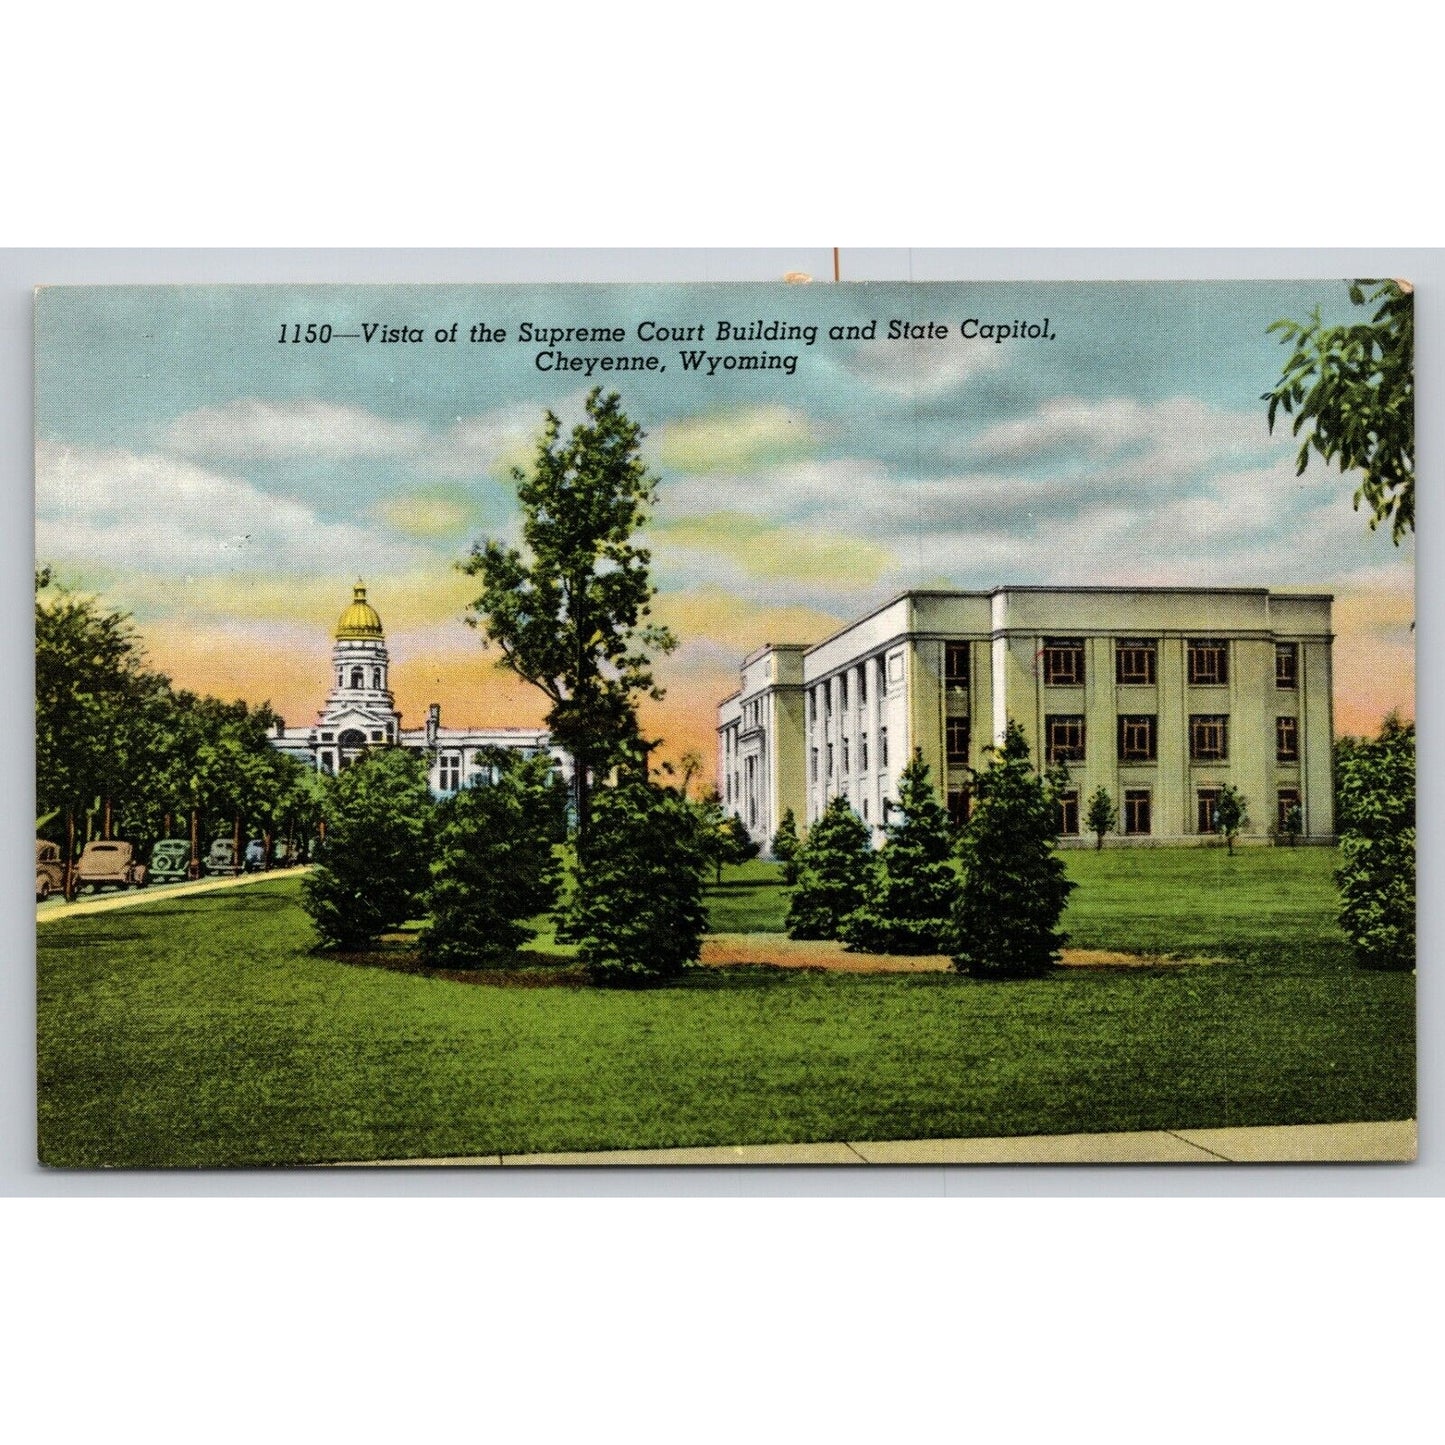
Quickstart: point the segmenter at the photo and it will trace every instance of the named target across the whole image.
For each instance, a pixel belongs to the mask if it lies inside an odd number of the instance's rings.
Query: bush
[[[789,807],[784,813],[777,832],[771,840],[770,850],[773,858],[782,863],[784,880],[790,886],[797,884],[796,859],[801,846],[793,810]]]
[[[838,939],[843,921],[865,904],[876,864],[868,829],[843,796],[835,796],[810,830],[796,857],[797,883],[785,922],[788,934],[795,939]]]
[[[435,809],[428,785],[424,757],[399,748],[386,748],[362,756],[328,783],[323,808],[326,831],[324,863],[303,882],[303,901],[325,948],[363,948],[384,933],[418,915],[420,899],[430,880],[430,835]]]
[[[954,841],[946,809],[939,802],[920,752],[916,752],[899,778],[899,800],[886,827],[887,841],[878,856],[876,872],[865,905],[844,920],[840,935],[851,949],[882,953],[929,954],[947,951],[952,941],[952,916],[959,890],[959,876],[953,862]]]
[[[959,843],[964,876],[955,914],[955,967],[961,972],[983,977],[1020,977],[1041,975],[1052,969],[1065,938],[1057,927],[1072,888],[1056,850],[1056,784],[1035,772],[1021,727],[1010,721],[1002,748],[989,747],[987,768],[976,777],[975,807]]]
[[[547,754],[524,759],[511,750],[497,749],[481,759],[497,772],[496,780],[468,786],[441,805],[431,885],[425,901],[430,920],[421,935],[422,950],[431,963],[451,967],[467,967],[510,954],[536,934],[525,921],[551,908],[556,901],[560,868],[554,851],[565,832],[564,803]]]
[[[1385,722],[1377,739],[1341,748],[1336,762],[1341,861],[1334,877],[1341,894],[1340,925],[1354,946],[1357,961],[1366,968],[1412,970],[1416,962],[1415,729],[1392,714]]]
[[[642,776],[623,776],[614,788],[598,790],[593,796],[593,813],[585,852],[579,862],[569,925],[579,944],[579,953],[598,982],[631,985],[677,976],[698,958],[706,920],[702,886],[710,855],[695,811],[675,789],[658,787]]]
[[[1096,836],[1096,849],[1102,849],[1104,836],[1115,828],[1118,822],[1118,814],[1117,807],[1107,789],[1101,787],[1092,794],[1088,801],[1085,821],[1088,830]]]

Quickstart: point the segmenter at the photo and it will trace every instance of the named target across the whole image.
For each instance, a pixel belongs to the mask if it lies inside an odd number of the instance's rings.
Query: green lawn
[[[1067,855],[1079,885],[1066,922],[1077,944],[1222,955],[1221,965],[1170,970],[1064,972],[1047,980],[988,984],[946,975],[855,976],[757,970],[702,971],[677,985],[638,993],[589,988],[542,960],[517,983],[464,983],[316,955],[294,878],[49,923],[39,930],[40,1136],[43,1162],[69,1166],[223,1165],[667,1145],[1060,1132],[1411,1117],[1414,1110],[1414,977],[1357,971],[1331,922],[1330,851],[1249,849],[1231,860],[1215,850],[1123,850]],[[787,906],[767,864],[747,864],[710,895],[715,929],[760,932]]]

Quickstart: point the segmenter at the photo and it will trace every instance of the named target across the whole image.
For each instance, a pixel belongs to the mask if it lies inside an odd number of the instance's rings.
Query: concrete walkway
[[[66,902],[58,897],[36,906],[36,925],[60,919],[86,915],[180,897],[187,897],[304,873],[307,869],[302,866],[228,877],[204,878],[196,881],[147,885],[141,889],[109,890],[96,894],[82,894],[73,902]]]
[[[1412,1162],[1417,1156],[1417,1124],[1401,1121],[1000,1138],[756,1145],[374,1161],[332,1167],[539,1166],[685,1166],[891,1164],[964,1165],[1028,1164]]]

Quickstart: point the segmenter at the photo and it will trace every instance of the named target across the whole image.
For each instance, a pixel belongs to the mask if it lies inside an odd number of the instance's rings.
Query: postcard
[[[616,285],[48,287],[36,292],[36,880],[39,1159],[66,1170],[345,1165],[1189,1163],[1415,1158],[1414,517],[1413,292],[1407,279],[1333,281]]]

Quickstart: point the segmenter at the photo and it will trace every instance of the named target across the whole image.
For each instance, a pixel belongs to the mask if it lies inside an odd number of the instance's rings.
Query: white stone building
[[[570,784],[572,772],[570,756],[552,745],[545,729],[485,727],[473,728],[442,727],[439,704],[431,703],[424,727],[405,728],[389,685],[390,660],[381,619],[367,600],[365,585],[357,581],[351,602],[338,619],[331,657],[331,687],[313,725],[289,728],[279,719],[272,735],[273,746],[323,773],[336,773],[368,748],[399,746],[427,754],[431,791],[444,797],[477,780],[486,766],[482,751],[491,748],[514,749],[529,757],[539,752],[550,752],[557,775]]]

